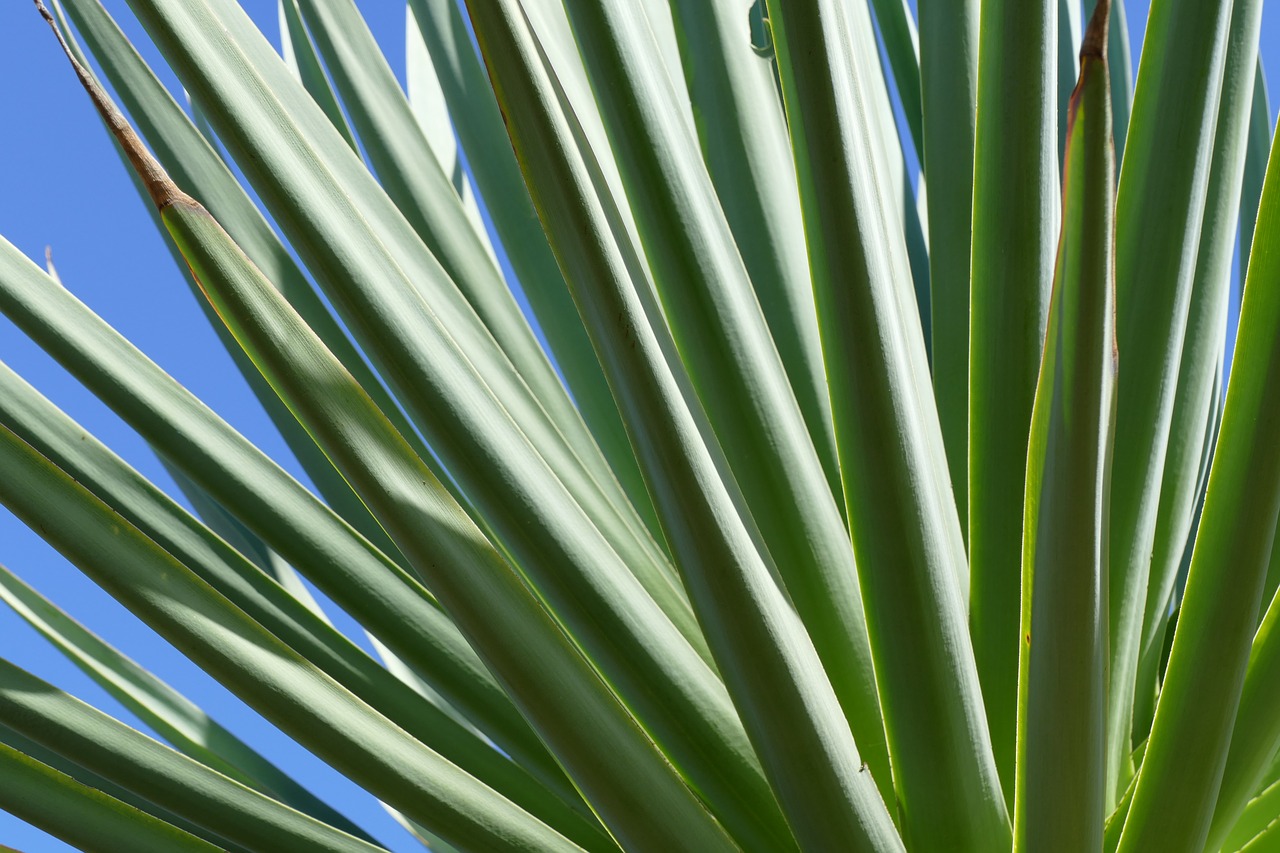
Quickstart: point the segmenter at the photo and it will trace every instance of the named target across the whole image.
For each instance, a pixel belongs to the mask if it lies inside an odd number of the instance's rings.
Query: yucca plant
[[[0,364],[0,501],[133,613],[284,733],[372,794],[432,849],[480,851],[1261,851],[1280,849],[1280,552],[1272,548],[1280,504],[1280,168],[1258,58],[1262,0],[1153,0],[1134,90],[1124,9],[1105,0],[919,0],[919,22],[900,0],[409,0],[406,95],[352,0],[280,0],[282,57],[233,0],[129,0],[133,11],[190,96],[189,109],[168,92],[97,0],[60,0],[43,12],[129,168],[196,297],[312,485],[302,485],[76,299],[61,281],[0,240],[0,310],[136,430],[171,470],[180,504]],[[0,808],[88,850],[374,851],[373,837],[27,584],[0,570],[0,597],[152,729],[157,741],[0,659]],[[1223,378],[1229,295],[1238,281],[1244,296],[1228,382]],[[328,621],[328,603],[355,618],[380,660]]]

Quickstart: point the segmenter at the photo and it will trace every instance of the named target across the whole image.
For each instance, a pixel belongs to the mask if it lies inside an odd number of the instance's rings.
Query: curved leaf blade
[[[80,625],[33,590],[4,567],[0,565],[0,598],[105,690],[179,751],[232,779],[254,787],[326,823],[371,841],[365,833],[204,713],[199,707]]]
[[[970,266],[973,213],[975,130],[977,102],[979,38],[979,0],[925,0],[919,4],[921,51],[919,75],[924,115],[920,145],[929,237],[930,349],[933,385],[962,533],[969,537],[970,494],[969,475]]]
[[[803,848],[824,849],[834,844],[874,850],[899,849],[900,842],[868,776],[850,774],[858,757],[830,686],[821,676],[811,645],[773,583],[769,566],[755,548],[733,505],[735,497],[719,473],[718,449],[686,379],[670,370],[664,353],[675,345],[645,300],[645,281],[636,279],[607,196],[601,198],[592,190],[603,182],[552,74],[541,60],[536,39],[525,25],[517,3],[471,5],[483,52],[493,74],[533,196],[615,390],[670,541],[731,692],[797,840]],[[789,846],[771,814],[742,814],[745,796],[723,818],[749,848]]]
[[[384,848],[355,837],[295,810],[216,772],[205,765],[168,748],[14,666],[0,658],[0,722],[82,766],[146,798],[150,802],[199,825],[236,844],[251,849],[302,849],[340,853],[376,853]]]
[[[0,240],[0,310],[47,350],[173,462],[225,506],[236,507],[241,519],[328,595],[432,681],[513,754],[526,755],[535,766],[543,750],[465,640],[442,613],[429,593],[414,579],[378,551],[280,468],[65,290],[52,285],[42,272],[5,241]]]
[[[513,521],[510,494],[518,481],[526,496],[520,502],[540,521],[536,528],[591,542],[592,555],[574,564],[608,583],[644,589],[615,603],[649,610],[651,600],[705,661],[709,656],[688,604],[665,557],[631,507],[576,412],[569,423],[551,418],[420,239],[296,83],[241,8],[228,0],[177,3],[172,0],[135,0],[134,9],[189,88],[220,109],[212,114],[221,134],[285,231],[445,467],[468,496],[491,536],[525,537],[529,530],[527,511]],[[229,33],[230,39],[209,41],[197,36],[209,28]],[[516,481],[493,472],[513,468],[521,473]],[[496,481],[509,481],[497,498]]]
[[[842,5],[832,0],[769,3],[800,188],[852,540],[859,566],[894,567],[893,571],[860,571],[859,578],[907,845],[986,851],[1009,837],[1008,817],[996,772],[965,616],[966,558],[931,388],[904,244],[888,200],[878,194],[870,166],[875,160],[872,118],[866,113],[865,86]]]
[[[1262,4],[1256,0],[1236,0],[1232,11],[1220,101],[1201,230],[1169,430],[1139,653],[1139,671],[1154,675],[1163,639],[1163,628],[1192,523],[1202,483],[1199,476],[1221,391],[1215,380],[1222,368],[1231,284],[1231,269],[1238,222],[1261,20]],[[1149,681],[1139,683],[1136,688],[1151,695],[1153,684]],[[1146,731],[1137,728],[1142,722],[1135,713],[1135,737],[1145,737]]]
[[[621,843],[670,847],[676,839],[709,850],[728,849],[728,840],[652,743],[515,572],[467,520],[426,467],[337,362],[202,208],[178,195],[161,212],[213,304],[259,367],[334,459],[417,568],[429,577],[473,644],[481,651]],[[580,737],[585,716],[601,742],[585,745]],[[387,801],[411,817],[415,816],[396,802]]]
[[[1117,195],[1116,235],[1117,301],[1117,345],[1125,364],[1118,378],[1110,531],[1110,674],[1108,728],[1108,800],[1114,803],[1132,746],[1132,714],[1135,678],[1157,512],[1175,390],[1208,183],[1232,3],[1228,0],[1182,3],[1175,0],[1154,0],[1149,17]]]
[[[1045,347],[1030,428],[1023,568],[1018,721],[1015,850],[1090,849],[1102,838],[1105,815],[1106,609],[1106,521],[1117,362],[1115,346],[1113,209],[1115,181],[1108,67],[1105,59],[1109,2],[1098,5],[1082,46],[1080,78],[1069,107],[1064,165],[1062,230],[1049,309]]]
[[[1280,731],[1271,705],[1265,712],[1240,697],[1246,682],[1246,667],[1255,674],[1252,694],[1269,666],[1250,665],[1250,646],[1280,508],[1280,446],[1273,440],[1280,423],[1280,400],[1273,391],[1280,372],[1280,255],[1273,250],[1280,242],[1280,146],[1273,146],[1241,315],[1240,334],[1199,529],[1164,682],[1132,803],[1119,846],[1120,853],[1157,849],[1173,851],[1202,849],[1213,814],[1229,750],[1241,750],[1250,763],[1276,742]]]
[[[439,756],[333,681],[239,610],[143,534],[11,432],[0,425],[0,500],[28,525],[35,526],[68,559],[196,663],[301,744],[380,798],[449,839],[503,851],[574,850],[578,847]]]
[[[0,808],[90,853],[111,853],[105,842],[110,839],[112,845],[122,843],[138,853],[217,853],[218,847],[90,787],[0,742]]]
[[[580,319],[529,199],[487,78],[475,50],[469,29],[456,0],[410,0],[419,34],[425,44],[455,130],[477,188],[486,205],[514,271],[579,408],[631,500],[656,532],[656,518],[613,400]]]
[[[951,381],[968,383],[968,406],[962,426],[968,430],[968,535],[970,570],[970,627],[996,759],[1007,801],[1013,801],[1014,751],[1018,709],[1018,662],[1023,632],[1019,626],[1027,447],[1059,231],[1062,185],[1058,177],[1056,76],[1058,0],[988,0],[982,3],[980,43],[978,47],[977,123],[973,175],[971,287],[965,372]]]

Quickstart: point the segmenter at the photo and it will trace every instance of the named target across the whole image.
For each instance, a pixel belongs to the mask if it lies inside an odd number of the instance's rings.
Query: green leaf
[[[1104,829],[1102,849],[1106,853],[1115,853],[1119,843],[1122,830],[1130,807],[1137,780],[1136,775],[1132,775],[1114,811],[1108,816]],[[1135,764],[1133,756],[1127,756],[1126,760],[1131,765]],[[1145,740],[1143,746],[1139,750],[1145,748]]]
[[[1080,68],[1079,59],[1079,46],[1082,40],[1083,21],[1081,0],[1058,0],[1057,25],[1056,29],[1058,46],[1056,52],[1057,61],[1058,119],[1056,123],[1060,160],[1065,157],[1066,129],[1070,99],[1076,86]]]
[[[494,604],[500,592],[513,599],[511,621],[500,615],[499,623],[517,636],[488,627],[492,612],[470,610],[471,640],[500,657],[496,669],[506,677],[508,690],[521,695],[509,682],[540,674],[536,689],[551,690],[555,698],[547,709],[546,692],[535,696],[531,713],[551,743],[561,746],[563,725],[580,732],[582,718],[564,709],[564,679],[546,679],[555,652],[586,687],[571,698],[600,727],[601,704],[616,717],[611,732],[620,734],[605,748],[588,750],[584,759],[580,740],[568,743],[579,784],[586,788],[592,773],[602,773],[611,784],[601,785],[598,807],[616,818],[643,838],[677,832],[720,846],[719,830],[645,737],[593,671],[515,573],[501,559],[367,395],[202,207],[175,188],[112,104],[78,64],[77,74],[151,191],[154,202],[197,277],[207,293],[256,363],[282,353],[285,364],[267,362],[264,373],[314,433],[396,540],[402,539],[416,566],[443,587],[456,610]],[[403,796],[389,797],[386,785],[374,786],[364,783],[389,804],[453,842],[472,843],[468,836],[487,827],[519,846],[542,830],[532,819],[521,831],[474,803],[479,824],[455,826],[425,817],[431,812],[405,806]],[[619,771],[648,784],[645,799],[627,798],[617,784]],[[639,773],[635,761],[614,763],[619,755],[645,761],[650,773]],[[665,783],[666,797],[653,797],[653,785]],[[455,595],[448,584],[460,581],[465,594]],[[670,828],[654,817],[677,818]],[[438,782],[448,785],[450,773],[440,772]],[[440,563],[452,566],[453,573],[440,574]],[[245,323],[245,298],[252,318]],[[490,565],[475,573],[474,562]],[[530,666],[529,653],[540,663]]]
[[[1105,57],[1109,2],[1101,3],[1091,22],[1082,45],[1080,78],[1068,111],[1063,181],[1062,230],[1047,321],[1047,334],[1031,423],[1027,476],[1019,676],[1015,850],[1090,849],[1102,838],[1105,818],[1106,606],[1106,522],[1117,363],[1114,333],[1114,264],[1113,221],[1115,177],[1108,68]]]
[[[462,201],[468,220],[496,265],[497,256],[480,212],[473,182],[464,166],[464,156],[454,128],[442,86],[411,4],[406,5],[404,67],[406,97],[412,112],[433,154]]]
[[[297,0],[316,44],[335,83],[381,185],[418,234],[552,417],[570,424],[576,417],[558,411],[572,406],[553,369],[481,239],[467,217],[460,198],[435,157],[392,70],[352,0]]]
[[[302,19],[297,0],[278,0],[278,16],[280,24],[281,48],[282,57],[300,81],[354,151],[359,152],[358,144],[316,52],[313,42]]]
[[[642,18],[628,8],[570,1],[567,6],[592,79],[639,228],[673,338],[751,515],[796,609],[807,628],[850,724],[886,777],[870,654],[847,530],[804,421],[709,176],[677,112],[665,108],[661,70],[651,62]]]
[[[880,55],[876,30],[870,12],[863,2],[852,2],[847,7],[852,50],[866,85],[870,126],[874,131],[874,152],[873,169],[882,192],[905,238],[917,308],[922,324],[921,334],[928,350],[931,341],[924,334],[923,326],[930,315],[929,249],[927,235],[927,195],[923,178],[912,174],[906,164],[906,148],[910,143],[900,131],[889,87],[888,70],[884,61],[874,61]],[[921,195],[913,189],[913,182]]]
[[[608,140],[602,116],[597,106],[582,55],[575,40],[563,0],[528,0],[524,4],[530,27],[543,47],[547,62],[564,88],[566,99],[581,125],[589,147],[595,156],[603,174],[604,183],[615,202],[622,225],[638,256],[643,258],[634,212],[627,202],[617,161]],[[674,86],[681,81],[672,80]]]
[[[534,814],[571,835],[590,838],[592,820],[569,783],[547,759],[529,762],[532,776],[495,751],[491,745],[422,698],[326,623],[311,617],[311,613],[192,520],[126,466],[46,403],[42,409],[31,406],[15,420],[6,410],[3,423],[140,529],[246,613],[331,677],[429,747]],[[0,571],[0,596],[101,685],[179,750],[219,771],[357,835],[357,829],[206,716],[194,704],[98,639],[12,576]],[[11,382],[4,382],[5,401],[19,396]],[[40,435],[32,436],[31,423],[44,426]]]
[[[1116,801],[1120,769],[1131,749],[1134,687],[1161,484],[1210,169],[1231,6],[1229,0],[1183,3],[1173,0],[1154,0],[1150,11],[1117,197],[1116,232],[1117,307],[1117,344],[1123,362],[1117,388],[1117,410],[1110,527],[1110,668],[1108,727],[1108,802]]]
[[[526,505],[548,525],[606,544],[614,555],[602,554],[580,562],[629,587],[637,577],[645,594],[626,598],[642,608],[650,597],[702,657],[708,657],[690,609],[664,556],[628,503],[580,419],[552,420],[420,239],[291,76],[239,6],[226,0],[179,4],[168,0],[137,0],[136,11],[189,88],[219,110],[212,114],[220,133],[315,276],[439,458],[484,521],[486,534],[511,521],[510,487],[495,501],[496,472],[511,464],[529,473]],[[462,425],[458,419],[476,393],[501,407],[475,425]],[[214,42],[197,37],[211,26],[235,37]],[[523,536],[528,524],[523,514],[513,530],[508,525],[506,534]],[[447,404],[433,386],[449,388]],[[460,363],[457,370],[441,369],[449,361]],[[512,447],[525,447],[512,459]]]
[[[923,121],[924,111],[922,89],[921,45],[908,0],[870,0],[884,45],[884,52],[893,75],[894,85],[899,97],[908,131],[917,156],[922,162],[925,143]]]
[[[718,850],[728,842],[647,735],[643,733],[513,569],[469,523],[425,467],[367,397],[203,209],[184,196],[172,195],[161,201],[164,217],[215,305],[269,379],[311,429],[418,568],[428,576],[470,638],[490,662],[614,832],[625,841],[665,848],[681,837],[696,849]],[[701,692],[695,699],[717,704],[713,679],[694,670],[690,676],[658,674],[648,679],[652,688],[669,684]],[[666,649],[676,665],[689,668],[692,651]],[[675,703],[668,713],[675,717],[686,709]],[[680,724],[698,728],[686,712]],[[584,740],[585,731],[596,732],[596,739]],[[599,622],[617,624],[598,613]]]
[[[865,106],[867,84],[852,50],[844,8],[832,0],[769,4],[798,175],[853,545],[860,566],[894,569],[859,572],[906,843],[913,846],[985,851],[1008,841],[1009,825],[995,767],[965,617],[966,559],[931,389],[917,312],[909,287],[908,260],[889,201],[875,193],[873,120]]]
[[[1154,674],[1174,584],[1189,535],[1199,493],[1201,467],[1205,461],[1208,436],[1212,433],[1215,407],[1215,378],[1222,368],[1234,250],[1258,48],[1261,5],[1257,0],[1237,0],[1232,13],[1218,115],[1201,231],[1171,418],[1143,621],[1138,671]],[[1139,682],[1137,689],[1151,692],[1151,682]],[[1135,713],[1135,726],[1142,722]]]
[[[1265,72],[1259,55],[1251,104],[1244,174],[1240,203],[1240,271],[1239,284],[1242,289],[1247,272],[1258,212],[1258,208],[1272,136],[1272,123]]]
[[[616,837],[624,844],[668,846],[678,837],[700,849],[727,849],[728,840],[564,634],[510,566],[502,560],[362,391],[205,211],[179,195],[162,207],[162,215],[213,303],[252,358],[343,471],[417,568],[429,578],[456,621],[502,680]],[[437,832],[436,828],[392,800],[387,802]],[[590,729],[598,742],[586,744],[581,734]]]
[[[182,830],[228,850],[228,853],[252,853],[243,848],[230,844],[219,836],[147,801],[143,798],[76,764],[5,726],[0,725],[0,742],[92,789],[96,790]],[[11,850],[0,846],[0,850]]]
[[[442,689],[508,751],[537,762],[543,750],[458,631],[440,611],[431,595],[401,568],[391,562],[263,454],[65,290],[52,285],[46,275],[0,239],[0,310],[31,336],[142,434],[148,441],[224,506],[236,507],[241,519],[331,598]]]
[[[1206,393],[1209,403],[1206,421],[1201,432],[1202,443],[1193,482],[1170,488],[1168,497],[1162,494],[1160,515],[1157,528],[1157,542],[1163,542],[1167,536],[1167,527],[1179,521],[1185,524],[1188,532],[1181,542],[1170,539],[1162,547],[1173,549],[1168,554],[1162,550],[1153,555],[1153,567],[1167,564],[1168,576],[1156,577],[1148,588],[1147,614],[1144,618],[1144,638],[1136,676],[1133,730],[1135,738],[1144,738],[1149,734],[1159,686],[1172,637],[1171,612],[1181,600],[1203,505],[1205,489],[1221,419],[1222,401],[1222,369],[1220,363],[1212,376],[1211,386]],[[1190,513],[1181,520],[1173,518],[1169,508],[1184,488],[1191,491]],[[1162,596],[1164,601],[1157,605],[1152,599]],[[1151,630],[1151,640],[1147,639],[1147,630]],[[1185,460],[1177,459],[1179,466]],[[1135,768],[1126,768],[1131,774]]]
[[[665,353],[675,346],[646,297],[645,281],[635,278],[636,265],[607,198],[593,192],[603,182],[553,76],[539,58],[537,45],[516,4],[472,4],[477,32],[535,200],[620,403],[667,534],[728,685],[801,848],[825,849],[835,844],[873,850],[900,849],[900,843],[869,775],[854,770],[860,760],[829,684],[821,676],[814,649],[772,581],[771,566],[753,546],[751,532],[735,513],[731,481],[721,480],[722,459],[688,380],[670,371]],[[722,818],[750,848],[775,849],[784,843],[770,815],[735,811]]]
[[[1245,846],[1241,848],[1240,853],[1274,853],[1280,849],[1280,822],[1273,821],[1267,828],[1251,839]]]
[[[1126,7],[1124,2],[1112,2],[1111,7],[1111,19],[1109,24],[1107,52],[1107,62],[1111,80],[1113,124],[1117,166],[1122,160],[1133,97],[1133,72]],[[1091,18],[1098,0],[1084,0],[1084,13],[1087,19]]]
[[[616,361],[618,344],[625,344],[629,337],[600,332],[602,323],[607,329],[633,311],[643,315],[648,324],[637,328],[666,329],[657,300],[642,264],[629,248],[633,246],[618,210],[610,204],[611,196],[598,163],[591,155],[591,146],[581,125],[574,122],[575,117],[544,50],[538,54],[543,64],[538,65],[532,54],[542,47],[533,36],[533,46],[517,37],[520,51],[492,50],[493,56],[520,58],[514,74],[515,81],[539,80],[541,95],[506,94],[516,84],[507,82],[507,72],[500,72],[498,91],[512,116],[518,116],[519,124],[512,123],[513,142],[524,154],[538,208],[549,224],[549,231],[573,283],[576,298],[584,307],[584,317],[597,341],[610,341],[615,349],[601,348]],[[722,822],[751,849],[757,846],[788,849],[795,845],[743,731],[745,750],[723,756],[711,765],[700,761],[688,765],[687,774]],[[623,306],[622,311],[598,309],[592,299],[595,290],[582,288],[583,263],[581,239],[592,234],[606,250],[616,239],[626,272],[631,275],[638,305]],[[560,174],[566,163],[553,159],[549,164],[533,154],[557,150],[564,132],[538,124],[526,129],[525,105],[535,105],[534,117],[554,116],[557,98],[561,114],[568,123],[588,176]],[[658,338],[658,355],[678,384],[685,402],[696,400],[668,333]],[[643,458],[653,465],[652,452],[643,432],[636,432],[637,413],[634,393],[621,393],[619,397]],[[590,203],[593,189],[601,201],[605,223],[583,221],[574,208]],[[672,503],[683,495],[679,490],[660,489],[655,492],[658,506],[671,511]],[[646,419],[661,418],[660,408],[646,407],[639,409]],[[704,417],[697,425],[703,439],[714,443]],[[529,68],[542,68],[551,80],[529,73]],[[482,44],[491,38],[486,25],[481,31]],[[567,201],[558,194],[567,188],[572,193]],[[723,458],[716,458],[722,472]],[[555,88],[554,97],[546,88]],[[613,363],[607,354],[604,363]]]
[[[255,788],[326,823],[371,841],[361,830],[204,713],[199,707],[80,625],[0,565],[0,598],[121,704],[181,752],[231,779]]]
[[[577,847],[435,753],[333,681],[239,610],[118,514],[114,512],[5,427],[0,427],[0,500],[108,592],[207,672],[305,747],[374,794],[449,839],[494,850],[571,850]]]
[[[1223,840],[1221,848],[1226,851],[1237,851],[1249,849],[1248,845],[1256,838],[1260,845],[1264,838],[1273,845],[1280,840],[1280,782],[1274,782],[1250,799],[1248,803]]]
[[[0,742],[0,808],[89,853],[111,853],[123,846],[138,853],[212,853],[220,848],[75,780],[70,777]]]
[[[1274,146],[1261,206],[1254,253],[1241,312],[1240,331],[1204,507],[1170,657],[1147,748],[1119,848],[1121,853],[1150,850],[1202,850],[1215,809],[1224,764],[1266,762],[1259,757],[1280,742],[1280,729],[1274,713],[1275,699],[1260,695],[1278,682],[1268,677],[1266,624],[1250,660],[1258,608],[1280,507],[1280,446],[1273,440],[1280,423],[1280,404],[1273,387],[1280,370],[1280,255],[1256,249],[1280,238],[1280,146]],[[1252,677],[1246,685],[1246,664]]]
[[[777,98],[771,58],[759,56],[744,32],[741,4],[718,0],[681,0],[672,4],[698,133],[708,172],[790,382],[833,493],[839,495],[839,479],[833,430],[804,241],[799,202],[783,111]]]
[[[1061,214],[1057,153],[1056,63],[1057,0],[990,0],[982,4],[982,26],[978,48],[977,121],[973,175],[972,290],[969,301],[967,367],[948,381],[968,385],[968,410],[960,428],[968,428],[968,535],[970,570],[969,622],[996,759],[1007,801],[1012,802],[1019,648],[1024,644],[1018,622],[1027,446]]]
[[[1267,573],[1262,600],[1268,609],[1280,587],[1280,547],[1273,545],[1271,560]],[[1265,619],[1266,610],[1260,616]]]
[[[476,366],[483,351],[463,350],[455,335],[466,330],[445,325],[446,318],[429,310],[394,259],[377,253],[386,243],[365,238],[350,196],[325,192],[324,211],[348,218],[355,228],[338,228],[313,245],[331,267],[351,272],[344,283],[361,282],[377,289],[363,305],[362,323],[378,320],[380,334],[366,339],[387,355],[404,402],[428,432],[432,447],[486,517],[502,548],[555,611],[557,617],[663,747],[682,754],[682,763],[720,764],[723,754],[740,750],[740,732],[726,693],[712,672],[630,574],[631,568],[585,515],[591,508],[576,503],[563,484],[576,468],[552,466],[530,446],[528,434],[540,421],[514,424],[509,407],[519,400],[495,397],[500,390]],[[165,4],[148,23],[167,40],[203,29],[189,24],[245,26],[237,9],[225,9],[226,17],[211,18],[207,5]],[[208,84],[237,83],[238,96],[252,104],[257,88],[245,84],[246,68],[215,52],[197,69]],[[289,170],[304,188],[322,173],[296,169],[286,163],[270,171],[273,181]],[[264,148],[272,155],[314,154],[314,149]],[[197,40],[189,46],[201,51],[210,44]],[[159,12],[175,16],[176,27]],[[694,624],[689,633],[700,636]]]
[[[409,0],[419,34],[425,44],[458,139],[474,179],[518,279],[577,404],[630,499],[656,534],[657,521],[616,407],[564,281],[531,204],[487,78],[456,0]],[[580,71],[582,67],[575,50],[573,59]]]
[[[210,529],[281,586],[325,622],[330,622],[328,615],[297,572],[265,543],[177,468],[161,458],[160,462],[191,506],[195,515]]]
[[[107,716],[7,662],[0,659],[0,722],[100,775],[240,846],[261,850],[307,849],[332,853],[373,853],[383,848],[323,823],[238,783]]]
[[[933,385],[962,533],[968,537],[969,497],[969,360],[970,249],[972,229],[976,93],[978,82],[979,0],[925,0],[919,4],[922,50],[919,71],[925,117],[919,141],[928,220],[929,250],[930,327]]]
[[[98,2],[75,2],[69,6],[70,15],[156,152],[158,158],[228,224],[229,229],[319,335],[409,436],[414,434],[391,398],[337,323],[287,249],[216,152],[211,142],[206,142]],[[243,375],[325,501],[350,524],[393,559],[403,560],[354,494],[238,350],[210,311],[167,235],[166,240],[196,299]],[[138,184],[138,190],[146,199],[146,189]]]

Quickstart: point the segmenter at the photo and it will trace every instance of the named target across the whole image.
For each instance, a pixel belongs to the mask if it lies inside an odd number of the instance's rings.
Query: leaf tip
[[[1105,62],[1108,37],[1111,0],[1098,0],[1085,33],[1080,52],[1080,57],[1082,61],[1087,57]]]
[[[151,154],[118,108],[87,69],[78,60],[43,0],[34,0],[37,10],[49,26],[85,90],[147,189],[158,210],[181,201],[195,202],[187,194],[181,191]]]

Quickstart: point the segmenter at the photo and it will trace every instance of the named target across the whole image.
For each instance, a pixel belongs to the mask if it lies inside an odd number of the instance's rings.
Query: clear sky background
[[[209,328],[172,261],[87,100],[31,3],[20,0],[0,1],[0,233],[28,255],[42,261],[46,245],[67,287],[258,445],[301,478],[300,472]],[[220,721],[361,824],[394,851],[421,849],[369,796],[290,741],[182,657],[0,507],[0,560],[53,600],[204,707]],[[171,490],[171,482],[143,441],[4,319],[0,317],[0,358],[145,474]],[[137,721],[0,604],[0,655],[126,721]],[[404,4],[395,0],[360,0],[360,5],[398,73],[403,74]],[[0,812],[0,843],[28,853],[63,851],[69,847]],[[1261,45],[1274,105],[1280,92],[1280,4],[1265,8]],[[149,60],[177,90],[177,86],[121,0],[103,0]],[[275,0],[241,0],[269,37],[279,43]],[[1127,0],[1135,70],[1149,0]],[[341,628],[354,627],[335,612]]]

